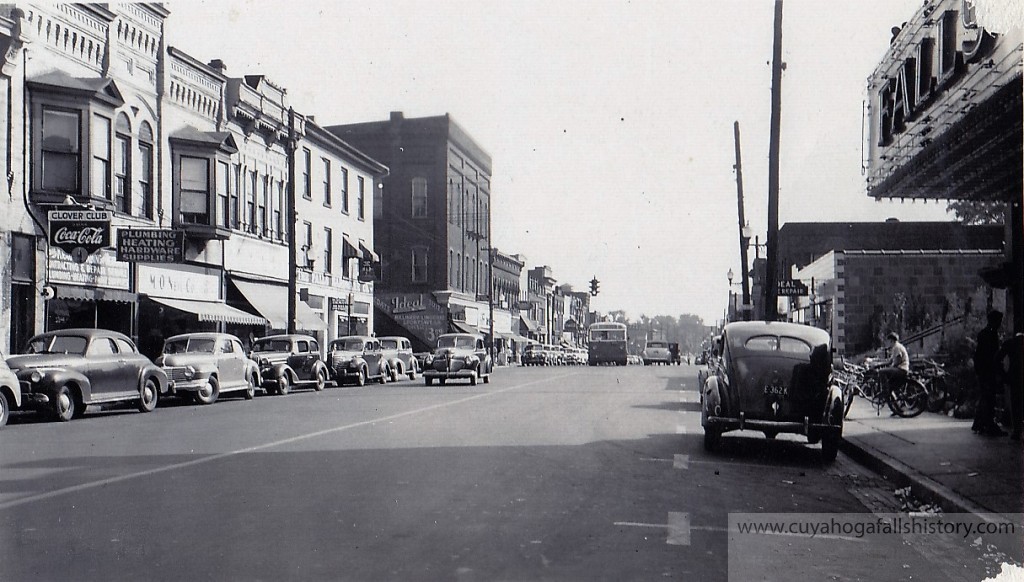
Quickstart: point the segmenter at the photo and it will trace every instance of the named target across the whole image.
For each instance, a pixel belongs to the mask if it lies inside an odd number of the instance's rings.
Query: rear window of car
[[[398,342],[395,340],[388,340],[384,339],[379,341],[383,349],[398,349]]]
[[[754,336],[746,340],[744,347],[752,351],[776,351],[793,354],[810,354],[811,348],[809,344],[800,339],[784,336],[761,335]]]
[[[667,343],[662,342],[658,342],[654,341],[656,342],[649,342],[647,345],[648,348],[667,348]]]
[[[289,340],[262,340],[254,343],[253,347],[253,351],[260,352],[291,351],[291,345]]]

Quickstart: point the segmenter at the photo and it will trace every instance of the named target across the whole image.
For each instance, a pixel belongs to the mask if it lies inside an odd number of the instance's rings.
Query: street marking
[[[676,428],[676,434],[682,435],[687,434],[687,429],[685,425],[677,425]]]
[[[456,400],[437,404],[378,418],[313,432],[263,444],[169,465],[80,484],[0,503],[0,511],[14,507],[82,491],[144,477],[203,464],[242,454],[249,453],[352,429],[398,419],[444,408],[482,398],[496,395],[534,385],[561,379],[578,374],[574,372],[552,377],[533,381],[490,392],[479,393]]]
[[[689,469],[689,456],[687,455],[675,454],[673,461],[673,468],[678,469]]]
[[[700,403],[700,396],[697,392],[691,391],[685,392],[680,392],[679,398],[681,403]]]
[[[686,546],[690,545],[690,520],[689,513],[669,512],[668,517],[668,534],[666,543],[670,545],[681,545]]]

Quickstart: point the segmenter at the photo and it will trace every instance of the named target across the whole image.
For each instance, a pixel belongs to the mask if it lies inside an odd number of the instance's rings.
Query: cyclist
[[[909,362],[909,356],[906,349],[899,341],[899,336],[895,332],[891,332],[886,335],[885,342],[886,346],[889,351],[890,357],[888,364],[878,370],[878,375],[882,387],[888,390],[895,386],[898,386],[906,380],[910,369]]]

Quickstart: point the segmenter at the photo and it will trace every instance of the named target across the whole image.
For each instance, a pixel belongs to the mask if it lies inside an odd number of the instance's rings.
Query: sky
[[[733,123],[739,122],[746,220],[763,243],[767,229],[768,163],[774,2],[770,0],[515,0],[317,0],[179,0],[168,2],[167,43],[204,62],[223,59],[230,77],[261,74],[288,90],[289,105],[323,125],[385,120],[393,110],[408,118],[449,114],[492,158],[493,241],[497,249],[526,256],[527,268],[547,264],[558,281],[585,291],[592,276],[602,282],[591,308],[601,311],[624,310],[629,317],[695,314],[711,325],[721,317],[729,299],[728,270],[736,273],[732,290],[738,294],[740,265]],[[887,50],[892,28],[910,19],[922,0],[784,1],[779,222],[950,220],[943,203],[877,202],[867,196],[862,171],[862,115],[866,80]]]

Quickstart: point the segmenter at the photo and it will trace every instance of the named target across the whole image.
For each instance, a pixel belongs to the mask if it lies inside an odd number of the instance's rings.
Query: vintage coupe
[[[840,388],[834,381],[831,373],[832,357],[829,334],[823,330],[808,326],[782,322],[735,322],[727,325],[718,344],[721,350],[719,364],[710,368],[701,390],[702,421],[705,448],[712,451],[719,447],[723,433],[734,430],[762,431],[768,439],[779,433],[795,433],[805,435],[811,445],[821,441],[822,457],[825,462],[834,461],[842,436],[844,409]]]
[[[239,339],[235,335],[207,332],[175,335],[165,340],[162,352],[155,363],[163,368],[169,377],[171,394],[191,399],[200,404],[213,404],[221,394],[241,391],[245,399],[252,399],[260,382],[259,365],[247,356]]]
[[[371,336],[346,336],[333,340],[328,346],[328,362],[334,378],[337,384],[351,383],[361,387],[371,380],[384,384],[392,374],[389,362],[384,356],[380,341],[376,338]]]
[[[430,365],[424,369],[423,373],[425,385],[429,386],[435,378],[442,385],[449,379],[468,379],[471,386],[482,379],[484,383],[489,383],[493,367],[491,358],[488,352],[482,335],[463,333],[452,333],[439,336]]]
[[[55,420],[66,421],[82,416],[89,405],[134,401],[141,412],[150,412],[156,407],[159,397],[168,391],[168,379],[166,373],[138,351],[134,343],[125,335],[111,330],[81,328],[53,331],[37,335],[29,340],[24,354],[8,357],[7,362],[20,381],[24,403],[52,416]]]
[[[4,358],[0,353],[0,427],[3,427],[8,421],[12,408],[16,409],[21,407],[21,388],[17,377],[10,370]]]
[[[396,381],[399,376],[407,375],[410,380],[416,380],[422,369],[418,359],[413,353],[411,342],[408,338],[399,336],[384,336],[379,338],[384,358],[388,361],[391,381]]]
[[[288,394],[294,385],[311,385],[317,391],[323,390],[329,377],[328,369],[321,357],[317,340],[313,337],[301,334],[281,334],[258,339],[253,343],[249,357],[258,363],[262,385],[268,392],[283,395]]]

